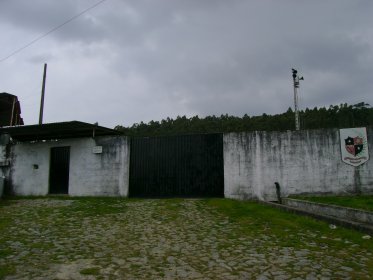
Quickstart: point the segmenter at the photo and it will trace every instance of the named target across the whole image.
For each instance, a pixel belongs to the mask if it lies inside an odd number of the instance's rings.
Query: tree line
[[[208,116],[202,119],[198,115],[188,118],[185,116],[179,116],[175,119],[167,118],[160,121],[151,121],[147,123],[142,122],[133,124],[130,128],[119,125],[114,128],[122,132],[126,135],[131,136],[158,136],[187,134],[210,133],[240,132],[243,131],[279,131],[294,130],[295,124],[295,113],[290,107],[285,113],[272,115],[263,114],[259,116],[249,116],[246,114],[242,117],[232,116],[227,114],[219,116]],[[373,110],[368,103],[362,102],[354,105],[343,104],[334,106],[332,105],[327,108],[323,107],[303,110],[299,111],[301,129],[336,128],[342,128],[366,126],[373,125]]]

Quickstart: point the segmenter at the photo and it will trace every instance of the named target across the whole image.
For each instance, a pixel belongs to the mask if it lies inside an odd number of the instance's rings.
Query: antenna
[[[300,123],[298,105],[298,93],[297,89],[299,88],[299,82],[300,80],[304,80],[303,76],[301,77],[298,76],[298,72],[296,69],[292,68],[293,85],[294,89],[294,99],[295,117],[295,128],[296,130],[300,130]]]

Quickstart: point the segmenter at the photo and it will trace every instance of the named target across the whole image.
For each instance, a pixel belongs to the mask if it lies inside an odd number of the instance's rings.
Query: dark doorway
[[[70,147],[55,147],[51,149],[50,166],[49,189],[49,194],[68,194],[69,172]]]
[[[192,135],[157,137],[135,138],[131,139],[130,166],[130,181],[129,196],[134,197],[224,197],[224,191],[223,144],[222,134],[204,134],[202,135]]]

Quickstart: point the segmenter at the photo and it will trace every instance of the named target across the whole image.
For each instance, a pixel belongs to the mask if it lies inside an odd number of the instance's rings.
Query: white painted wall
[[[45,195],[49,193],[49,183],[50,151],[52,147],[70,146],[69,195],[76,196],[128,196],[129,172],[129,139],[125,137],[119,137],[103,136],[105,137],[87,138],[69,139],[54,141],[27,143],[19,143],[12,146],[11,151],[11,168],[9,176],[14,194],[19,195]],[[93,153],[93,147],[101,145],[103,150],[101,154],[97,154]],[[37,165],[37,170],[33,167]]]
[[[373,193],[373,127],[367,129],[370,160],[357,168],[342,162],[338,129],[328,129],[292,132],[268,132],[234,133],[225,134],[223,138],[224,144],[224,176],[225,198],[246,199],[257,198],[267,200],[276,200],[276,195],[274,182],[279,182],[284,196],[292,194],[343,193],[352,193],[358,188],[364,193]],[[49,191],[49,177],[50,151],[51,147],[70,146],[70,163],[69,194],[73,196],[127,196],[129,185],[129,138],[119,136],[115,137],[106,137],[86,138],[30,143],[19,143],[11,146],[10,155],[11,166],[10,171],[6,175],[14,193],[18,195],[46,195]],[[103,146],[103,154],[96,154],[92,152],[94,146]],[[0,154],[4,159],[5,150],[0,148]],[[39,167],[35,170],[34,165]]]
[[[6,146],[4,145],[0,145],[0,162],[5,162],[6,160]]]
[[[7,158],[7,148],[6,146],[9,142],[9,136],[7,135],[0,135],[0,197],[2,197],[4,189],[5,179],[5,178],[9,171],[9,162]]]
[[[284,132],[274,132],[230,133],[224,135],[224,175],[225,197],[239,199],[254,199],[275,200],[276,194],[274,182],[279,182],[283,195],[287,196],[291,194],[328,193],[340,194],[353,192],[357,187],[364,193],[373,193],[373,164],[372,160],[373,146],[373,127],[367,128],[370,160],[359,167],[354,167],[342,162],[341,157],[339,134],[339,129],[330,129]]]
[[[50,148],[54,145],[58,146],[59,145],[56,141],[55,143],[21,143],[11,147],[11,168],[8,181],[12,186],[12,193],[19,195],[44,195],[48,194],[49,182],[49,162],[50,154],[49,156]],[[34,169],[33,164],[38,165],[38,169]]]

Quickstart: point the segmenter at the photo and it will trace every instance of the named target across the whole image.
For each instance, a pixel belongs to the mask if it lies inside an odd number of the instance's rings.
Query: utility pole
[[[299,81],[304,79],[303,77],[299,77],[297,73],[298,73],[298,71],[292,68],[293,85],[294,89],[294,99],[295,117],[295,128],[297,131],[300,130],[300,123],[298,105],[298,94],[297,90],[299,87]]]
[[[45,91],[46,75],[47,69],[47,65],[45,62],[44,67],[43,81],[42,86],[41,100],[40,109],[39,120],[39,124],[40,126],[43,122],[43,116],[44,100]]]

